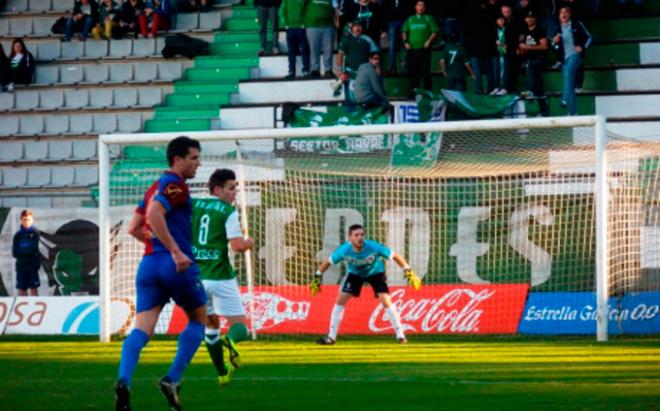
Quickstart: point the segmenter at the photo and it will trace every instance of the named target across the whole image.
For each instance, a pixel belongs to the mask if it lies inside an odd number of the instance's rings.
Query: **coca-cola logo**
[[[306,301],[293,301],[273,293],[262,292],[260,293],[254,293],[254,298],[252,301],[248,294],[243,294],[243,303],[247,311],[251,313],[252,326],[257,330],[268,329],[286,321],[305,321],[309,315],[310,307],[310,303]]]
[[[477,291],[469,288],[457,288],[451,290],[438,298],[422,298],[418,300],[411,298],[406,298],[406,289],[399,289],[391,293],[392,301],[400,313],[402,325],[406,331],[430,333],[431,332],[471,333],[478,333],[483,310],[479,308],[481,303],[495,295],[496,289],[482,289]],[[369,329],[374,332],[382,332],[392,328],[387,312],[380,303],[374,310],[369,319]]]

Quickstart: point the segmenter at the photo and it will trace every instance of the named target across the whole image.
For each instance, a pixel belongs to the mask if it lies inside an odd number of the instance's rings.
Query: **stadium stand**
[[[171,32],[184,33],[210,42],[210,55],[189,59],[179,58],[164,60],[160,53],[165,44],[165,32],[154,39],[95,40],[63,42],[49,30],[56,20],[70,13],[74,1],[36,0],[8,0],[0,17],[0,42],[7,51],[14,37],[24,37],[27,47],[35,56],[37,67],[33,84],[27,87],[17,87],[15,93],[0,93],[0,206],[44,206],[95,205],[89,190],[97,182],[95,138],[100,133],[195,131],[228,128],[275,127],[283,103],[320,106],[338,104],[342,99],[332,95],[328,79],[282,80],[288,71],[286,55],[256,56],[260,48],[255,10],[252,1],[218,0],[209,13],[177,14]],[[660,116],[656,108],[660,103],[660,16],[628,19],[606,19],[587,22],[595,41],[587,54],[584,86],[577,96],[579,114],[603,114],[608,116],[611,131],[638,136],[659,132]],[[561,70],[548,68],[542,76],[552,115],[562,115],[566,112],[560,106]],[[394,75],[385,77],[386,90],[392,99],[404,99],[410,94],[410,83],[406,76]],[[433,51],[433,90],[439,90],[446,82],[436,71],[441,51]],[[154,157],[143,151],[120,153],[129,161]],[[285,32],[280,31],[277,41],[280,50],[286,52]],[[650,9],[648,15],[660,15],[660,10]]]

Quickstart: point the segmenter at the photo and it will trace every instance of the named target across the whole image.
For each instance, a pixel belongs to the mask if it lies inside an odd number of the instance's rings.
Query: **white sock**
[[[328,335],[331,339],[336,340],[339,327],[342,320],[345,306],[341,305],[335,304],[331,315],[330,322],[330,326]]]
[[[209,328],[205,328],[205,341],[209,344],[213,344],[217,342],[220,338],[220,331],[219,329]]]
[[[394,328],[397,339],[405,338],[405,336],[398,311],[394,305],[392,305],[386,309],[392,326]]]

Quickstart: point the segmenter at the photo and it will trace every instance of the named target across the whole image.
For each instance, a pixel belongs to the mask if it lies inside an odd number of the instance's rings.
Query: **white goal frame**
[[[606,121],[604,116],[575,116],[567,117],[465,121],[349,126],[299,128],[224,130],[197,132],[146,133],[130,134],[110,134],[100,135],[98,140],[99,164],[99,249],[100,331],[99,336],[101,342],[109,342],[111,337],[110,310],[110,213],[110,144],[168,143],[173,138],[183,135],[202,141],[221,140],[239,141],[276,138],[309,138],[348,135],[375,134],[405,134],[409,133],[486,131],[564,127],[594,127],[595,131],[594,141],[596,155],[595,190],[596,212],[596,263],[597,341],[607,341],[608,337],[608,262],[609,258],[608,241],[608,208],[609,194],[607,182],[607,148]],[[240,196],[239,207],[246,208],[245,196]],[[253,277],[249,263],[247,278]]]

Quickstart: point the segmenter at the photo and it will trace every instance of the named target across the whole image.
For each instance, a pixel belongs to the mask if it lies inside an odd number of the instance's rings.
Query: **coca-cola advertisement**
[[[400,313],[402,324],[408,334],[516,334],[529,288],[529,284],[467,285],[426,285],[418,292],[409,287],[391,287],[390,296]],[[278,287],[255,287],[253,291],[254,299],[243,289],[243,302],[257,334],[327,334],[330,314],[339,290],[339,286],[323,286],[320,294],[312,298],[306,286],[282,286]],[[392,334],[393,330],[385,310],[366,288],[360,298],[349,300],[340,329],[340,334],[366,335],[373,334]],[[176,306],[166,333],[177,334],[183,330],[187,320],[182,310]]]

